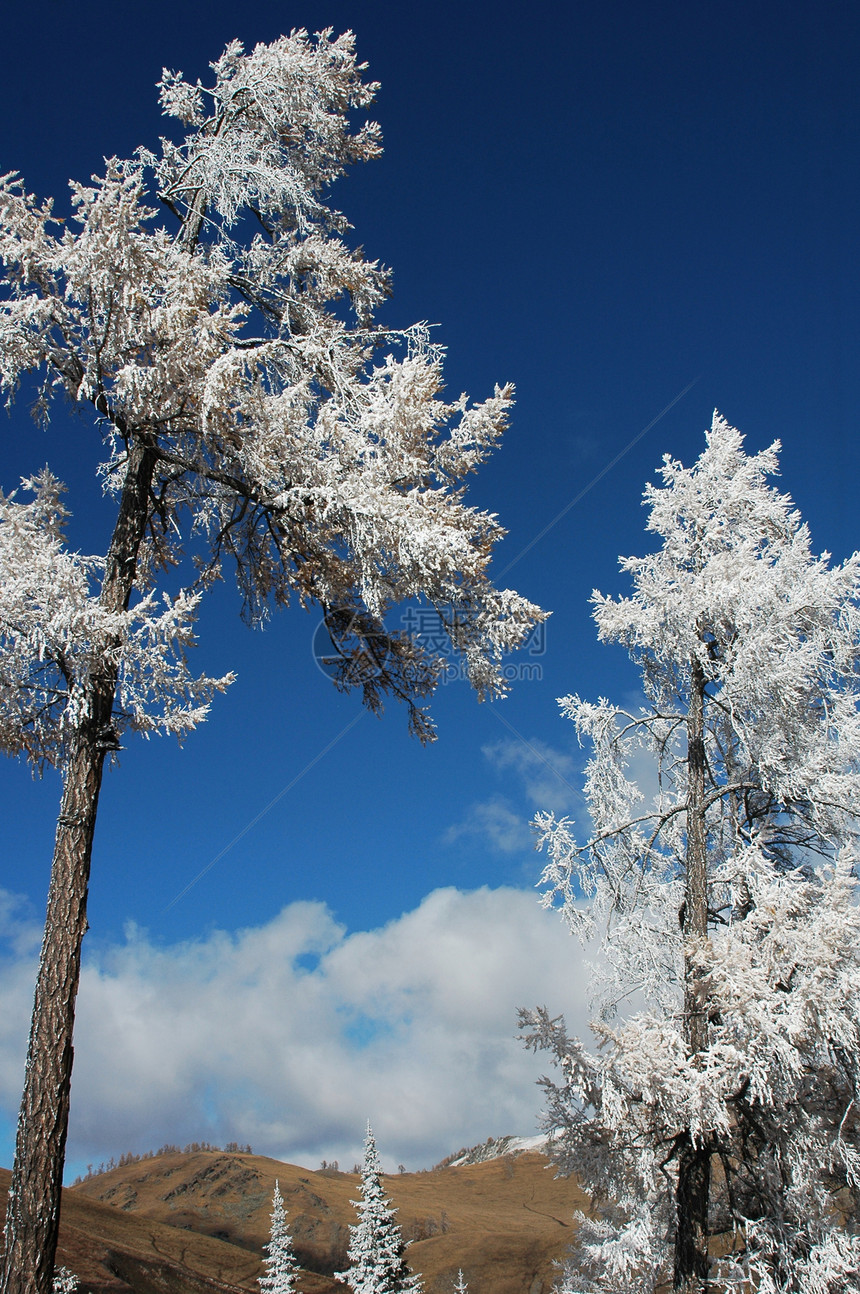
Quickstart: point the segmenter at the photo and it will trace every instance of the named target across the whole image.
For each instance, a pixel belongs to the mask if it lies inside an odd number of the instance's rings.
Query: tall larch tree
[[[552,1054],[562,1077],[543,1080],[555,1157],[563,1172],[576,1171],[594,1199],[561,1287],[566,1294],[594,1291],[651,1294],[668,1283],[687,1294],[738,1287],[783,1294],[833,1294],[856,1285],[860,1264],[856,1205],[860,1188],[860,920],[856,880],[860,791],[860,555],[837,566],[811,552],[809,535],[790,499],[766,483],[777,468],[777,446],[748,457],[739,433],[715,413],[705,451],[691,469],[665,458],[661,486],[647,489],[648,528],[661,542],[650,556],[621,560],[635,587],[631,598],[593,597],[600,639],[623,644],[640,667],[645,703],[639,712],[569,696],[560,705],[592,752],[585,776],[590,836],[578,839],[572,822],[541,813],[536,823],[550,859],[543,875],[546,904],[559,906],[572,930],[595,948],[595,1053],[545,1010],[523,1014],[528,1041]]]
[[[381,1182],[381,1167],[372,1130],[368,1124],[365,1141],[360,1200],[352,1202],[359,1212],[359,1222],[350,1228],[350,1242],[348,1250],[349,1269],[336,1274],[338,1280],[344,1281],[355,1294],[421,1294],[423,1287],[420,1276],[411,1272],[404,1256],[408,1245],[403,1239],[401,1229],[395,1220],[397,1212],[386,1197]]]
[[[204,718],[212,694],[231,680],[194,678],[184,664],[198,599],[226,567],[234,570],[246,617],[254,623],[292,600],[321,609],[331,636],[338,685],[362,687],[365,704],[378,712],[386,693],[406,703],[412,730],[424,741],[434,734],[423,703],[433,690],[441,663],[416,640],[386,624],[387,611],[402,599],[423,598],[436,607],[480,697],[503,690],[500,654],[521,641],[540,612],[514,592],[494,588],[486,569],[501,531],[494,517],[464,503],[464,480],[487,456],[503,431],[513,392],[505,385],[479,405],[441,399],[443,356],[421,325],[396,333],[374,324],[375,311],[390,291],[389,272],[348,245],[349,222],[326,202],[329,187],[351,165],[381,152],[378,127],[353,122],[375,95],[355,58],[352,35],[296,33],[250,51],[233,41],[214,65],[209,86],[164,71],[160,103],[176,130],[157,150],[107,160],[104,173],[72,188],[72,216],[61,219],[11,174],[0,180],[0,386],[11,399],[23,379],[37,384],[36,413],[49,422],[54,398],[66,396],[90,420],[80,437],[116,510],[106,555],[85,559],[65,546],[60,484],[46,471],[0,503],[0,748],[61,769],[63,787],[7,1220],[2,1294],[48,1294],[52,1278],[68,1117],[73,1025],[96,814],[105,761],[128,730],[187,732]],[[176,567],[194,562],[188,591],[176,595]]]

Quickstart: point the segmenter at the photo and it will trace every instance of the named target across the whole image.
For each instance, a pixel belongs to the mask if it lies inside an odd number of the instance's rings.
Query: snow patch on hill
[[[464,1148],[444,1160],[436,1167],[459,1167],[488,1161],[500,1157],[517,1155],[530,1151],[546,1152],[548,1141],[546,1136],[538,1135],[530,1137],[505,1136],[500,1138],[488,1138],[486,1142],[469,1149]]]

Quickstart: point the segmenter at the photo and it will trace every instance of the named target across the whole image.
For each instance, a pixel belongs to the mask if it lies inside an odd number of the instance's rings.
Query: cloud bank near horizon
[[[544,1004],[580,1032],[586,1028],[586,974],[580,949],[555,914],[540,909],[534,892],[504,888],[465,892],[449,887],[431,892],[418,907],[378,929],[348,933],[322,902],[290,903],[268,923],[231,933],[216,930],[197,940],[160,945],[143,930],[128,929],[124,943],[87,949],[78,1004],[68,1161],[71,1174],[126,1151],[143,1152],[169,1142],[250,1143],[256,1152],[313,1167],[336,1158],[347,1169],[359,1158],[365,1123],[373,1124],[386,1166],[428,1167],[460,1147],[505,1134],[529,1135],[536,1130],[541,1101],[535,1083],[546,1061],[527,1052],[516,1038],[516,1007]],[[0,1111],[11,1128],[19,1099],[40,928],[14,896],[0,893],[0,987],[5,1005],[0,1028]]]

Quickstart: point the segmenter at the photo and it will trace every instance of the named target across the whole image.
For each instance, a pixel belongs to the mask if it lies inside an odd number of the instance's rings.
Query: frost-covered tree
[[[558,905],[573,931],[600,948],[595,963],[596,1053],[543,1010],[523,1015],[529,1042],[551,1053],[562,1077],[543,1080],[559,1166],[578,1175],[594,1200],[561,1288],[565,1291],[652,1292],[671,1282],[676,1290],[743,1289],[836,1294],[860,1282],[858,1088],[860,1077],[860,915],[855,874],[860,783],[860,614],[860,555],[836,567],[811,553],[809,535],[790,499],[765,481],[777,468],[777,447],[747,457],[739,433],[715,413],[705,451],[691,470],[666,457],[662,486],[647,489],[648,529],[662,540],[651,556],[622,560],[635,585],[631,598],[593,597],[600,639],[623,644],[641,667],[646,704],[639,713],[569,695],[560,705],[592,752],[586,775],[590,836],[583,844],[570,822],[541,813],[536,820],[549,861],[542,878],[546,905]]]
[[[297,1287],[296,1283],[299,1266],[294,1254],[291,1236],[287,1224],[283,1199],[276,1180],[272,1203],[270,1238],[265,1248],[266,1256],[264,1260],[265,1273],[258,1281],[262,1294],[293,1294]]]
[[[76,1276],[67,1267],[61,1267],[56,1270],[53,1281],[52,1288],[52,1294],[74,1294],[79,1288],[79,1284]]]
[[[459,1269],[457,1282],[454,1288],[454,1294],[468,1294],[468,1283],[465,1281],[462,1269]]]
[[[352,1202],[360,1214],[357,1225],[350,1227],[349,1269],[336,1274],[336,1278],[347,1283],[354,1294],[421,1294],[423,1287],[420,1276],[411,1272],[405,1260],[405,1252],[408,1247],[395,1220],[396,1211],[385,1196],[380,1180],[381,1167],[372,1130],[368,1124],[365,1141],[360,1200]]]
[[[61,769],[63,789],[7,1222],[3,1294],[48,1294],[52,1277],[68,1112],[74,1012],[96,810],[104,762],[127,729],[187,732],[203,719],[212,694],[231,680],[195,678],[185,665],[197,598],[227,565],[234,568],[246,616],[255,622],[291,600],[321,608],[331,635],[339,687],[359,685],[366,705],[378,712],[386,693],[406,702],[413,732],[427,740],[433,731],[422,704],[435,687],[441,662],[416,639],[385,624],[388,610],[403,599],[424,598],[436,607],[480,697],[503,691],[502,652],[521,641],[540,612],[515,593],[493,587],[486,570],[501,529],[493,516],[465,505],[463,480],[488,455],[504,428],[513,391],[506,385],[481,404],[442,400],[442,355],[421,325],[393,334],[374,325],[374,312],[390,291],[389,273],[347,244],[347,219],[325,203],[329,186],[352,164],[380,153],[378,127],[352,123],[375,95],[355,59],[352,37],[298,32],[247,53],[234,41],[215,64],[208,87],[166,70],[160,83],[161,105],[179,132],[152,151],[107,160],[104,174],[72,187],[72,215],[61,219],[10,173],[0,180],[0,385],[11,399],[22,380],[37,381],[36,414],[49,421],[54,397],[65,396],[90,417],[93,460],[116,514],[106,556],[83,558],[65,547],[59,484],[45,473],[0,506],[0,748]],[[189,592],[176,594],[178,564],[194,562]]]

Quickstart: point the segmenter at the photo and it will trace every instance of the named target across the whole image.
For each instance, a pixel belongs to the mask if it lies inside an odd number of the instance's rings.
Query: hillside
[[[63,1194],[58,1264],[66,1265],[80,1277],[82,1294],[241,1294],[258,1290],[256,1280],[262,1269],[258,1257],[237,1247],[212,1238],[129,1214],[68,1189]],[[5,1205],[11,1173],[0,1168],[0,1213],[5,1219]],[[330,1286],[306,1284],[307,1294],[323,1294]]]
[[[80,1274],[86,1288],[97,1294],[225,1294],[256,1290],[262,1247],[268,1237],[271,1195],[278,1178],[299,1260],[305,1270],[302,1294],[343,1294],[331,1274],[344,1266],[349,1227],[356,1217],[349,1200],[357,1198],[359,1177],[326,1169],[317,1172],[254,1155],[210,1151],[161,1155],[96,1175],[64,1193],[60,1259]],[[561,1258],[573,1239],[572,1212],[585,1201],[574,1181],[556,1179],[543,1154],[529,1151],[476,1163],[384,1177],[385,1189],[397,1208],[404,1235],[412,1241],[410,1264],[424,1275],[426,1294],[449,1294],[461,1267],[473,1294],[548,1294],[557,1276],[552,1262]]]

